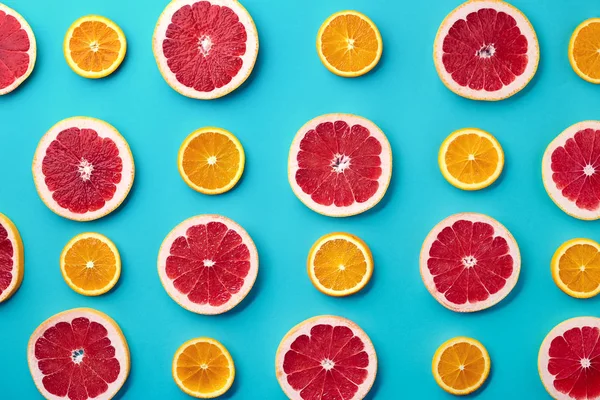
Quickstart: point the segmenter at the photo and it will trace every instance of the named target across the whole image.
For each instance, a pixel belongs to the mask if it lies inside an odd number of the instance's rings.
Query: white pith
[[[495,0],[472,0],[464,3],[450,13],[442,23],[438,31],[434,44],[434,59],[436,67],[442,81],[456,93],[462,96],[479,100],[500,100],[511,96],[524,88],[536,72],[540,56],[538,43],[536,34],[531,24],[522,12],[505,1]],[[460,19],[465,19],[467,15],[483,8],[492,8],[499,12],[504,12],[514,18],[522,34],[527,38],[528,44],[527,54],[528,58],[528,63],[524,72],[508,85],[497,91],[489,92],[484,89],[478,90],[471,89],[467,86],[460,86],[445,69],[442,59],[443,55],[443,42],[453,24]]]
[[[129,147],[126,141],[114,127],[104,121],[87,117],[73,117],[61,121],[52,127],[41,139],[35,152],[32,170],[37,191],[45,204],[55,213],[66,218],[79,221],[88,221],[100,218],[108,214],[118,207],[126,198],[131,188],[134,178],[134,161]],[[116,190],[112,198],[99,210],[79,214],[63,208],[52,198],[52,194],[47,187],[42,169],[43,160],[50,145],[62,131],[75,126],[80,129],[94,129],[100,138],[111,138],[119,150],[119,156],[122,161],[121,181],[116,186]]]
[[[30,42],[30,47],[27,53],[29,56],[29,63],[27,71],[22,76],[18,78],[10,85],[0,90],[0,96],[11,92],[24,82],[30,75],[34,68],[36,60],[36,40],[33,32],[31,28],[24,18],[19,13],[3,4],[0,2],[0,10],[4,12],[8,15],[11,15],[18,20],[22,28],[28,35]]]
[[[389,142],[383,132],[372,122],[362,117],[349,114],[326,114],[313,119],[307,123],[299,130],[294,139],[291,146],[288,161],[288,179],[294,193],[305,205],[318,213],[329,216],[336,217],[350,216],[358,214],[368,210],[377,204],[384,197],[391,179],[392,169],[392,152]],[[380,155],[382,173],[378,180],[379,186],[376,193],[367,201],[363,203],[354,202],[351,206],[338,207],[333,204],[327,206],[321,205],[312,200],[311,195],[305,193],[296,181],[295,175],[299,168],[297,157],[300,147],[300,143],[308,131],[316,128],[316,126],[324,122],[332,122],[339,121],[344,121],[351,127],[358,124],[369,130],[371,136],[375,137],[381,145],[382,149]],[[347,161],[351,166],[351,159]]]
[[[19,233],[11,222],[7,217],[0,213],[0,224],[6,229],[8,240],[12,243],[13,251],[13,267],[11,273],[11,281],[7,288],[0,294],[0,303],[1,303],[11,297],[16,291],[20,285],[23,272],[23,252],[22,241]]]
[[[247,34],[246,51],[240,58],[242,59],[242,66],[239,72],[232,79],[229,83],[210,92],[201,92],[183,85],[176,79],[176,75],[172,73],[167,63],[167,59],[164,54],[162,46],[163,41],[166,37],[166,33],[169,25],[175,12],[184,6],[195,4],[201,0],[173,0],[168,4],[158,20],[153,37],[153,48],[156,61],[161,72],[164,78],[172,88],[187,97],[199,99],[212,99],[224,96],[232,91],[244,82],[251,73],[257,58],[259,44],[258,39],[258,34],[254,23],[250,15],[244,7],[237,0],[208,0],[212,5],[225,6],[233,10],[237,15],[240,21],[244,25]],[[202,38],[199,38],[199,45],[201,45]]]
[[[347,400],[359,400],[364,398],[370,390],[375,380],[377,372],[377,357],[376,352],[370,339],[366,333],[356,324],[346,318],[328,315],[312,317],[297,325],[288,332],[282,340],[278,348],[275,362],[277,379],[282,389],[289,399],[294,400],[303,400],[300,396],[300,392],[294,390],[287,381],[287,376],[283,369],[283,362],[286,354],[290,349],[291,344],[301,335],[306,335],[310,336],[310,331],[314,325],[325,324],[333,326],[345,326],[349,328],[353,331],[354,335],[359,337],[364,343],[364,350],[367,354],[369,359],[369,363],[366,369],[368,373],[367,377],[363,383],[358,386],[358,390],[352,398]],[[322,366],[326,369],[323,363],[332,360],[323,359]],[[327,363],[327,367],[331,368],[335,367]]]
[[[573,138],[576,133],[582,130],[589,129],[600,130],[600,121],[583,121],[569,127],[556,137],[547,147],[542,160],[542,177],[544,185],[548,194],[555,204],[565,212],[575,218],[586,220],[595,220],[600,218],[600,207],[593,211],[581,209],[575,205],[577,204],[571,201],[562,195],[562,191],[558,189],[552,178],[551,157],[553,153],[557,148],[565,145],[568,139]]]
[[[427,236],[422,247],[420,257],[420,270],[423,281],[427,289],[436,300],[445,307],[451,310],[459,312],[474,312],[488,308],[498,303],[507,296],[517,283],[520,271],[521,261],[518,245],[511,234],[502,224],[490,217],[482,214],[472,213],[459,213],[446,218],[436,225]],[[507,279],[503,288],[495,294],[491,294],[486,300],[474,303],[467,302],[461,305],[455,304],[447,300],[443,293],[440,293],[437,289],[434,282],[434,276],[430,273],[427,262],[432,244],[436,241],[439,234],[444,228],[450,226],[458,220],[465,220],[473,222],[483,222],[491,225],[494,229],[494,237],[500,236],[506,240],[509,248],[509,253],[513,259],[513,271],[511,276]]]
[[[258,273],[258,254],[254,243],[246,231],[239,225],[233,221],[225,217],[218,215],[198,215],[184,221],[175,227],[165,238],[160,248],[158,258],[158,272],[163,286],[171,298],[184,308],[195,313],[209,315],[221,314],[231,309],[241,302],[251,290]],[[208,304],[196,304],[189,300],[186,294],[179,292],[175,287],[172,280],[166,275],[166,261],[170,253],[171,246],[174,240],[181,236],[186,236],[187,229],[194,225],[205,224],[210,222],[219,222],[225,224],[227,228],[235,231],[241,236],[243,244],[246,245],[250,253],[250,268],[239,291],[231,296],[230,300],[222,305],[214,307]],[[212,260],[204,260],[205,264],[208,261],[212,262]]]

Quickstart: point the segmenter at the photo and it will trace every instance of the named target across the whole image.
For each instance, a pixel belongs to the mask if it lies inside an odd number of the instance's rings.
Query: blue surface
[[[575,237],[599,238],[598,223],[578,221],[561,212],[546,195],[541,180],[541,158],[546,145],[565,128],[584,119],[599,119],[598,87],[583,81],[570,69],[566,50],[572,30],[583,20],[598,15],[598,5],[589,0],[514,0],[535,26],[541,45],[541,62],[536,77],[522,93],[499,103],[472,102],[454,95],[439,81],[431,58],[433,38],[442,19],[459,1],[306,0],[302,1],[244,0],[257,25],[261,41],[257,66],[247,84],[221,100],[206,102],[185,98],[171,89],[160,76],[152,54],[151,36],[166,0],[127,1],[120,0],[80,1],[5,0],[28,20],[38,39],[38,58],[34,73],[20,89],[0,99],[0,208],[19,228],[25,244],[26,271],[22,287],[10,301],[0,305],[0,397],[10,400],[40,397],[28,373],[26,354],[27,339],[39,323],[57,312],[86,305],[108,313],[121,325],[132,351],[132,370],[120,399],[186,399],[171,379],[170,367],[174,351],[187,339],[199,336],[217,337],[231,352],[237,367],[235,384],[227,396],[237,399],[284,399],[274,374],[274,355],[280,340],[293,325],[312,316],[331,313],[355,320],[372,338],[381,364],[371,399],[448,399],[431,377],[431,357],[440,343],[456,335],[469,335],[482,341],[492,357],[492,372],[487,386],[474,397],[485,399],[539,399],[547,397],[537,375],[537,350],[547,331],[566,318],[597,313],[600,299],[575,300],[562,293],[552,282],[548,264],[554,251],[565,240]],[[328,112],[350,112],[372,119],[388,136],[395,156],[392,183],[381,205],[366,214],[345,219],[330,219],[310,211],[295,198],[287,182],[287,155],[294,133],[309,119]],[[38,199],[31,175],[31,162],[38,140],[57,120],[78,115],[94,116],[115,125],[130,143],[136,162],[136,180],[127,202],[112,215],[91,223],[71,222],[55,215]],[[517,287],[505,301],[486,311],[463,316],[445,309],[428,294],[419,276],[418,257],[422,241],[433,226],[448,215],[463,211],[483,212],[497,218],[515,235],[522,252],[522,273]],[[195,315],[181,308],[164,292],[155,269],[159,245],[171,228],[188,217],[203,213],[221,213],[240,223],[252,235],[260,254],[259,278],[247,299],[231,312],[216,317]],[[192,131],[208,124],[234,131],[245,147],[248,166],[240,183],[232,192],[213,198],[188,189],[176,170],[176,155],[181,142]],[[343,9],[357,9],[367,14],[379,26],[385,45],[381,64],[369,74],[357,79],[342,79],[325,70],[316,55],[314,43],[318,27],[331,13]],[[304,265],[310,246],[320,235],[338,230],[354,233],[369,243],[375,258],[375,273],[366,290],[348,299],[324,297],[310,284]],[[439,173],[436,157],[440,143],[450,132],[470,125],[493,132],[505,150],[506,166],[496,185],[476,193],[461,192],[448,184]],[[96,82],[78,77],[66,64],[61,49],[64,33],[74,20],[91,12],[109,17],[122,27],[128,39],[128,53],[122,66],[114,75]],[[75,293],[63,282],[58,265],[59,253],[70,238],[83,231],[99,231],[114,240],[123,258],[123,273],[116,289],[100,298],[86,298]]]

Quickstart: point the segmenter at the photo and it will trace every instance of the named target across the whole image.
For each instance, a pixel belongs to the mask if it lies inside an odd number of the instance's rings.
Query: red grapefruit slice
[[[368,336],[358,325],[344,318],[335,316],[318,316],[307,320],[297,325],[288,332],[279,345],[276,356],[276,376],[283,391],[291,400],[359,400],[365,397],[375,381],[377,370],[377,358],[375,350]]]
[[[476,100],[501,100],[511,96],[523,89],[535,75],[539,60],[539,46],[535,32],[529,21],[521,11],[503,0],[471,0],[463,4],[451,12],[441,24],[434,43],[434,62],[440,78],[449,89],[460,96]]]
[[[382,131],[373,123],[365,118],[348,114],[326,114],[311,120],[298,131],[291,146],[288,164],[288,178],[295,195],[308,207],[321,214],[336,217],[356,215],[374,207],[384,196],[391,178],[392,168],[392,156],[390,144]]]
[[[250,291],[256,279],[258,271],[258,255],[255,245],[246,231],[235,222],[225,217],[216,215],[199,215],[183,222],[174,228],[163,241],[158,256],[158,270],[161,281],[168,294],[180,305],[186,309],[195,313],[211,315],[224,313],[239,304]]]
[[[27,79],[33,70],[36,58],[36,44],[35,37],[31,28],[22,16],[14,10],[0,3],[0,96],[11,92]]]
[[[595,220],[600,218],[600,121],[584,121],[567,128],[549,144],[544,154],[542,164],[542,174],[544,185],[550,197],[558,207],[568,214],[576,218],[586,220]]]
[[[559,400],[587,400],[600,399],[600,319],[593,317],[579,317],[564,321],[552,329],[543,342],[540,349],[538,359],[538,369],[543,385],[553,398]]]
[[[32,170],[37,191],[43,202],[55,213],[66,218],[79,221],[87,221],[101,218],[116,209],[124,200],[130,191],[134,178],[134,163],[132,154],[126,141],[114,127],[103,121],[86,117],[74,117],[63,120],[51,128],[41,139],[34,157]]]
[[[98,400],[111,399],[120,389],[128,377],[130,366],[130,357],[127,343],[118,325],[108,316],[98,311],[87,308],[78,308],[59,313],[42,323],[31,336],[28,347],[28,359],[30,372],[39,391],[46,399],[81,400],[94,399]]]
[[[0,213],[0,303],[11,297],[17,290],[22,282],[24,269],[23,260],[24,260],[23,245],[18,231],[14,224],[5,216]]]
[[[224,96],[239,87],[248,77],[252,71],[258,54],[258,34],[251,16],[237,0],[173,0],[167,6],[157,22],[153,39],[153,48],[156,61],[163,77],[172,88],[184,96],[199,99],[212,99]]]
[[[459,312],[473,312],[491,307],[507,296],[517,283],[521,263],[519,249],[516,242],[508,230],[496,220],[485,215],[474,213],[463,213],[448,217],[435,226],[424,241],[420,257],[420,269],[422,278],[428,290],[436,300],[448,309]]]

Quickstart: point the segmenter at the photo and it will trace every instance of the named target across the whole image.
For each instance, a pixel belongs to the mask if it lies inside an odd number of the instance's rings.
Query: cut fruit
[[[11,92],[24,82],[29,76],[33,70],[36,59],[36,41],[32,29],[22,16],[14,10],[0,3],[0,96]]]
[[[435,353],[432,363],[432,371],[434,378],[440,387],[449,393],[456,395],[466,395],[475,391],[481,387],[486,380],[489,374],[491,362],[488,352],[480,342],[474,339],[465,337],[457,337],[447,341],[440,346]]]
[[[64,55],[68,64],[74,72],[83,77],[95,79],[106,77],[115,71],[121,64],[125,56],[127,47],[125,35],[119,26],[112,21],[104,17],[96,15],[89,15],[80,18],[73,23],[66,33],[63,46]]]
[[[51,128],[41,139],[34,157],[32,170],[37,191],[43,202],[55,213],[66,218],[79,221],[88,221],[100,218],[115,210],[127,197],[134,180],[134,163],[132,154],[126,141],[113,126],[101,120],[85,117],[74,117],[63,120]]]
[[[485,215],[474,213],[461,213],[448,217],[435,226],[424,241],[420,257],[420,270],[423,281],[428,290],[435,299],[448,309],[459,312],[473,312],[488,308],[496,304],[506,297],[517,283],[521,264],[519,249],[516,242],[508,230],[496,220]]]
[[[593,317],[579,317],[564,321],[552,329],[543,342],[539,351],[538,368],[541,380],[548,393],[556,400],[585,400],[600,399],[600,356],[600,319]]]
[[[579,238],[570,240],[562,244],[555,252],[551,262],[551,268],[553,280],[562,291],[571,296],[577,298],[589,298],[597,295],[600,291],[600,244],[592,240]]]
[[[572,67],[577,74],[583,79],[591,83],[600,84],[600,18],[591,18],[581,23],[575,30],[572,35],[569,45],[569,59]]]
[[[279,345],[276,356],[276,375],[283,392],[292,400],[334,399],[359,400],[365,397],[375,381],[377,370],[377,358],[375,350],[367,334],[353,322],[344,318],[335,316],[318,316],[307,320],[297,325],[288,332]]]
[[[53,316],[41,324],[30,337],[28,348],[28,364],[35,384],[42,395],[47,399],[67,399],[71,400],[110,399],[116,395],[128,377],[130,366],[130,357],[127,342],[116,322],[102,312],[87,308],[79,308],[66,311]]]
[[[332,233],[322,237],[312,246],[308,258],[307,267],[310,280],[317,289],[325,294],[338,297],[351,295],[359,291],[366,286],[370,279],[373,271],[373,260],[371,252],[366,243],[356,236],[346,233]]]
[[[105,293],[112,289],[118,281],[121,271],[121,261],[119,253],[113,242],[103,235],[96,233],[89,232],[80,234],[71,239],[62,251],[60,259],[61,272],[67,284],[77,293],[88,296],[97,296]]]
[[[441,24],[434,43],[434,60],[437,71],[443,83],[452,91],[460,96],[476,100],[494,101],[508,98],[523,89],[535,75],[539,60],[539,47],[535,31],[523,13],[503,0],[472,0],[464,3],[450,13]]]
[[[474,128],[467,128],[456,131],[446,138],[442,144],[439,152],[438,161],[442,174],[448,182],[459,189],[468,190],[478,190],[487,187],[496,181],[502,171],[504,163],[504,156],[502,148],[496,139],[490,134],[482,130]]]
[[[220,194],[228,191],[236,185],[243,173],[245,161],[245,155],[242,145],[234,135],[223,129],[211,127],[206,127],[198,130],[189,135],[180,147],[178,157],[178,166],[180,174],[184,180],[192,189],[205,194]]]
[[[174,228],[163,241],[158,255],[158,270],[161,281],[168,294],[182,307],[195,313],[211,315],[224,313],[240,303],[247,295],[255,282],[258,271],[258,256],[256,248],[251,238],[243,228],[228,218],[216,215],[199,215],[183,222]]]
[[[317,51],[320,59],[327,69],[337,75],[345,77],[357,77],[365,74],[374,68],[380,60],[383,48],[383,42],[379,31],[374,23],[366,16],[360,12],[347,10],[338,12],[330,16],[320,27],[317,37]]]
[[[348,114],[326,114],[310,121],[301,128],[296,135],[291,146],[288,164],[288,178],[295,195],[308,207],[321,214],[334,217],[349,216],[359,214],[375,206],[384,196],[391,179],[392,167],[392,156],[390,144],[381,130],[372,122],[364,118]]]
[[[201,337],[187,341],[176,352],[173,360],[172,369],[173,377],[178,387],[188,395],[198,398],[214,398],[220,396],[229,390],[233,383],[235,375],[235,369],[233,360],[226,348],[219,342],[210,338]]]
[[[153,48],[156,61],[162,76],[173,89],[185,96],[198,99],[212,99],[224,96],[239,87],[250,76],[257,57],[259,44],[257,31],[251,16],[237,0],[173,0],[167,6],[157,22],[153,38]]]
[[[4,215],[0,213],[0,303],[10,298],[19,288],[23,279],[24,271],[24,253],[22,241],[16,226]]]
[[[600,121],[584,121],[569,127],[554,139],[547,147],[542,160],[542,176],[544,185],[548,194],[558,207],[571,216],[583,220],[595,220],[600,218],[600,167]]]

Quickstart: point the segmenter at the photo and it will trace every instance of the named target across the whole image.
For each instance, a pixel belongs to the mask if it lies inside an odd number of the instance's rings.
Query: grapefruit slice
[[[46,320],[35,330],[30,339],[28,347],[28,364],[35,384],[42,395],[47,399],[85,400],[90,399],[111,399],[120,389],[128,377],[130,366],[130,357],[127,342],[116,322],[103,313],[89,308],[79,308],[62,312]]]
[[[159,18],[153,35],[153,50],[158,67],[163,77],[172,88],[184,96],[199,99],[212,99],[224,96],[239,87],[249,76],[254,66],[257,57],[259,44],[257,31],[251,16],[237,0],[173,0],[167,6]]]
[[[334,217],[352,216],[361,213],[375,206],[384,196],[391,179],[392,167],[392,156],[390,144],[381,130],[373,123],[365,118],[348,114],[326,114],[311,120],[298,131],[291,146],[288,164],[288,178],[295,195],[308,207],[321,214]]]
[[[569,45],[569,59],[573,69],[582,79],[595,84],[600,84],[600,64],[598,63],[600,56],[600,18],[591,18],[581,23],[575,30],[572,35]]]
[[[434,60],[437,71],[443,83],[452,91],[460,96],[472,99],[493,101],[508,98],[523,89],[535,75],[539,60],[539,46],[535,32],[529,21],[521,11],[503,0],[472,0],[464,3],[450,13],[441,24],[434,43]]]
[[[543,157],[542,166],[542,175],[545,188],[550,197],[558,207],[573,217],[584,220],[595,220],[600,218],[600,121],[584,121],[569,127],[554,139],[547,147]]]
[[[521,262],[519,250],[516,242],[508,230],[496,220],[485,215],[474,213],[462,213],[450,216],[434,227],[425,240],[420,254],[420,270],[423,281],[428,290],[435,299],[448,309],[459,312],[473,312],[491,307],[507,296],[517,283]]]
[[[590,298],[595,296],[600,293],[600,244],[590,239],[580,238],[572,239],[562,244],[556,251],[551,261],[551,270],[553,279],[556,285],[565,293],[576,298]]]
[[[0,213],[0,303],[11,297],[19,288],[23,278],[24,270],[24,253],[22,241],[16,226],[4,215]]]
[[[132,154],[126,141],[113,126],[101,120],[85,117],[73,117],[61,121],[52,127],[41,139],[35,153],[32,170],[37,191],[43,202],[55,213],[66,218],[79,221],[86,221],[98,219],[112,212],[124,201],[130,190],[134,179],[134,163]]]
[[[0,3],[0,96],[9,93],[15,89],[27,79],[33,70],[36,59],[36,41],[32,29],[22,16],[14,10]]]
[[[288,332],[279,345],[276,356],[276,376],[283,391],[291,400],[309,400],[328,399],[359,400],[365,397],[375,381],[377,370],[377,358],[375,350],[367,334],[356,324],[345,318],[325,315],[311,318],[297,325]]]
[[[559,400],[587,400],[600,399],[600,347],[600,319],[593,317],[579,317],[564,321],[552,329],[543,342],[540,349],[538,359],[538,369],[543,385],[553,398]]]
[[[256,248],[248,233],[234,221],[220,215],[199,215],[186,220],[174,228],[163,241],[158,256],[158,270],[161,281],[169,296],[184,308],[195,313],[211,315],[224,313],[240,303],[250,291],[255,281],[258,271],[258,256]]]

